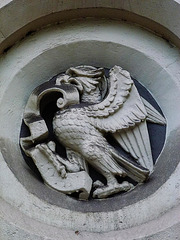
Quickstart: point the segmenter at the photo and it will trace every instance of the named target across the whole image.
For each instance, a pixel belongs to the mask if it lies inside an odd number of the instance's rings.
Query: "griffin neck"
[[[82,95],[81,96],[81,102],[84,103],[82,102],[86,103],[84,102],[93,103],[98,103],[102,101],[102,99],[99,88],[94,89],[96,90],[91,90],[89,93],[84,91]]]

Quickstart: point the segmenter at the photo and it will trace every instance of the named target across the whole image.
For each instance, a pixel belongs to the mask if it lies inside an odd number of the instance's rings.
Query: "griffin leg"
[[[93,192],[93,197],[96,198],[105,198],[113,194],[123,191],[127,191],[133,188],[134,187],[133,184],[130,183],[126,181],[123,181],[120,185],[114,175],[111,173],[103,173],[107,180],[107,185],[97,189]]]
[[[102,175],[104,175],[107,181],[107,184],[108,186],[118,184],[118,182],[114,175],[111,173],[105,173]]]

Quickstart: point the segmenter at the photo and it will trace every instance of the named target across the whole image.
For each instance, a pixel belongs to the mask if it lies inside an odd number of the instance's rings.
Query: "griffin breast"
[[[57,112],[53,120],[53,124],[54,132],[60,143],[66,147],[70,148],[75,151],[81,152],[82,148],[88,140],[89,143],[90,142],[95,140],[102,139],[102,134],[98,131],[97,131],[95,127],[91,125],[88,115],[87,117],[83,111],[84,110],[73,108],[75,109],[69,109],[62,111]]]

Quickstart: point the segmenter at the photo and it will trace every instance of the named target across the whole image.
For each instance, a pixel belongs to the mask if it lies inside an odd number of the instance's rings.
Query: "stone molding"
[[[102,64],[109,68],[118,61],[150,90],[158,101],[168,119],[167,141],[169,145],[174,145],[175,131],[178,135],[180,119],[178,108],[178,102],[180,101],[179,66],[180,59],[178,49],[150,32],[144,30],[144,26],[156,32],[179,47],[180,22],[179,17],[180,6],[179,1],[139,1],[91,1],[29,1],[25,4],[18,0],[12,1],[1,1],[0,6],[0,51],[6,53],[1,55],[0,61],[1,77],[0,99],[1,133],[1,149],[4,155],[14,159],[6,150],[10,150],[23,161],[17,142],[19,138],[19,131],[23,110],[30,93],[36,86],[62,71],[66,69],[69,63],[69,57],[74,53],[74,49],[79,49],[78,58],[72,57],[73,66],[79,64],[79,60],[94,65]],[[178,226],[180,217],[179,202],[180,183],[179,174],[179,166],[164,184],[148,198],[148,205],[153,211],[147,210],[147,202],[141,201],[114,212],[83,213],[61,208],[40,200],[33,192],[29,192],[20,182],[4,160],[2,155],[0,161],[0,214],[0,236],[1,240],[12,239],[46,239],[50,240],[63,239],[91,239],[95,237],[99,239],[147,239],[164,239],[170,234],[172,240],[178,235]],[[72,18],[77,18],[84,16],[104,16],[107,20],[95,19],[71,21],[54,26],[45,27],[49,23],[57,22],[60,17],[62,21]],[[132,21],[142,25],[143,29],[136,25],[118,21],[108,20],[115,12],[117,16],[123,14],[125,20]],[[94,47],[99,57],[94,58],[92,53],[87,56],[84,49]],[[26,38],[18,42],[12,49],[7,48],[27,34]],[[44,26],[44,29],[33,34],[28,33]],[[47,59],[59,60],[57,65]],[[106,57],[101,53],[107,48],[107,53]],[[116,33],[120,26],[122,34]],[[97,224],[96,219],[100,219],[101,223]],[[15,100],[9,104],[11,97]],[[177,140],[175,150],[179,147]],[[40,230],[48,228],[48,232]],[[106,34],[112,30],[112,35]],[[99,235],[98,232],[108,232]],[[121,53],[123,58],[118,60]],[[40,69],[47,69],[40,73]],[[38,48],[33,48],[35,43]],[[7,120],[9,124],[7,131]],[[17,111],[13,111],[17,106]],[[87,222],[87,226],[82,225]],[[114,53],[113,48],[117,49]],[[133,32],[133,38],[130,37]],[[135,214],[133,219],[133,210]],[[63,58],[59,58],[62,54]],[[26,93],[22,92],[26,89]]]
[[[124,0],[118,1],[113,1],[107,0],[102,2],[96,0],[80,1],[82,0],[61,2],[58,0],[51,1],[47,0],[44,1],[38,0],[27,1],[24,5],[21,0],[17,0],[11,1],[7,0],[2,2],[0,6],[0,52],[6,51],[18,41],[25,37],[29,33],[50,24],[67,20],[88,17],[112,18],[132,22],[149,29],[157,34],[161,35],[162,37],[180,47],[179,37],[180,27],[179,12],[180,10],[179,1],[170,0],[158,1],[151,0],[147,2],[139,0],[133,1],[128,1]]]

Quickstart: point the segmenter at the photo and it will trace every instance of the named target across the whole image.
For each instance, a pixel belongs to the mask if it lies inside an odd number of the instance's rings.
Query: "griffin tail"
[[[123,156],[121,156],[118,154],[112,149],[110,149],[111,153],[113,157],[120,165],[125,171],[127,174],[127,176],[139,183],[141,183],[147,180],[149,176],[149,170],[128,159],[127,159]]]

